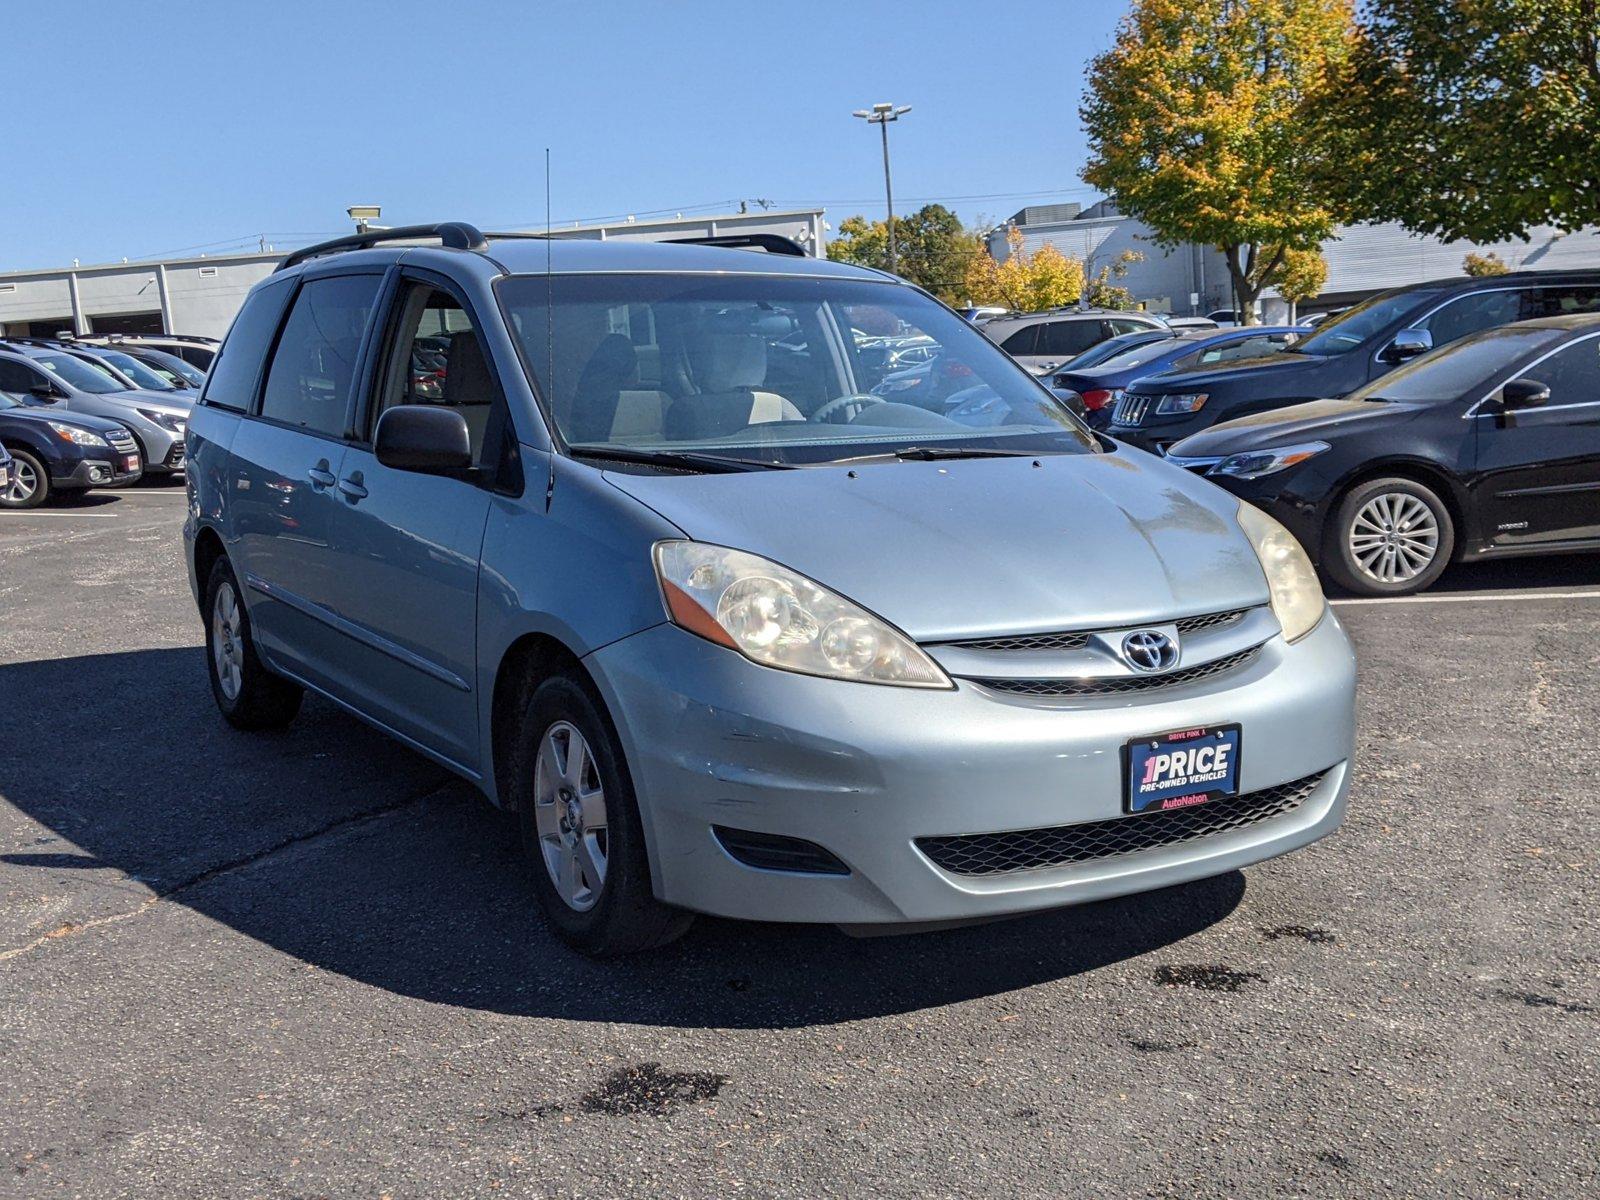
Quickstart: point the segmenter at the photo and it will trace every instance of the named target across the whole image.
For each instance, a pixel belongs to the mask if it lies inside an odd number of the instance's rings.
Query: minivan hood
[[[1269,599],[1263,571],[1236,519],[1238,501],[1197,476],[1127,447],[1113,453],[856,465],[694,476],[605,472],[610,483],[664,517],[691,538],[759,554],[796,570],[880,615],[920,641],[1138,624],[1262,604]]]
[[[1172,445],[1167,452],[1175,457],[1208,457],[1282,446],[1312,438],[1337,437],[1358,429],[1365,430],[1377,423],[1407,420],[1418,411],[1419,406],[1412,404],[1323,399],[1250,415],[1215,425]]]
[[[1225,368],[1209,367],[1188,367],[1142,377],[1128,386],[1129,390],[1142,394],[1156,394],[1168,392],[1201,390],[1226,384],[1239,379],[1258,379],[1311,371],[1329,360],[1326,356],[1284,351],[1254,358],[1233,360]]]

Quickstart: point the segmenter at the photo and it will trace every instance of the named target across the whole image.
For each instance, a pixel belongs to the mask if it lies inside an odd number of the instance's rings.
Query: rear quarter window
[[[252,403],[262,366],[292,287],[290,279],[286,278],[261,287],[250,294],[236,317],[210,372],[201,400],[204,404],[236,411],[247,411]]]

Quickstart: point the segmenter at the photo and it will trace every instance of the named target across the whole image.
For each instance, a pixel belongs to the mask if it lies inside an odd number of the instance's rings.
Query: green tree
[[[1328,180],[1371,219],[1399,221],[1414,231],[1484,242],[1524,236],[1534,226],[1547,224],[1570,230],[1600,221],[1600,4],[1593,0],[1369,0],[1338,103],[1321,113],[1321,126],[1344,163]]]
[[[1462,266],[1465,274],[1474,277],[1489,277],[1507,274],[1511,269],[1498,254],[1490,253],[1469,253],[1464,257]]]
[[[958,302],[972,259],[983,252],[980,235],[965,228],[957,216],[942,205],[930,204],[905,217],[895,217],[897,260],[897,273],[950,303]],[[843,219],[827,250],[829,259],[888,270],[888,227],[885,221],[869,221],[860,215]]]
[[[1326,260],[1318,250],[1291,250],[1286,253],[1276,281],[1276,288],[1289,305],[1291,323],[1295,320],[1299,304],[1320,294],[1326,284],[1328,272]]]
[[[1249,322],[1259,293],[1274,282],[1289,251],[1318,249],[1342,216],[1323,185],[1328,148],[1307,117],[1325,102],[1354,41],[1352,0],[1135,0],[1110,49],[1093,59],[1088,96],[1080,110],[1092,148],[1085,179],[1114,194],[1120,209],[1148,224],[1165,247],[1194,242],[1214,246],[1224,255],[1236,297]]]

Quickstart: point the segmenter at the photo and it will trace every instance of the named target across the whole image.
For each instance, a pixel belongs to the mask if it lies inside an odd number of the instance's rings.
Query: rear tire
[[[1423,591],[1437,580],[1450,563],[1454,548],[1454,529],[1450,511],[1439,496],[1424,484],[1400,476],[1370,480],[1349,490],[1335,510],[1323,556],[1329,576],[1346,589],[1366,596],[1403,596]]]
[[[0,489],[0,507],[15,509],[31,509],[39,507],[49,498],[52,489],[48,470],[42,462],[31,453],[18,449],[11,449],[12,461],[11,480],[4,489]]]
[[[563,674],[545,680],[527,694],[508,771],[509,799],[518,809],[523,848],[533,887],[551,928],[569,947],[596,958],[618,957],[662,946],[681,936],[693,922],[693,914],[661,903],[654,897],[642,822],[621,746],[598,702],[578,679]]]
[[[213,695],[224,718],[236,728],[248,731],[285,728],[294,718],[304,701],[301,687],[271,673],[260,660],[253,642],[253,633],[236,579],[226,558],[219,558],[212,568],[206,592],[206,656]]]

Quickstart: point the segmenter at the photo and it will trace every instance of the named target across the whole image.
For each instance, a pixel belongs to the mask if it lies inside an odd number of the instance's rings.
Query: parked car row
[[[171,354],[171,364],[152,356],[167,353],[146,340],[0,338],[0,440],[13,460],[0,495],[0,508],[30,508],[96,488],[125,486],[145,475],[173,475],[185,470],[184,435],[198,384],[187,373],[196,370],[188,360]],[[198,341],[184,344],[203,349]]]

